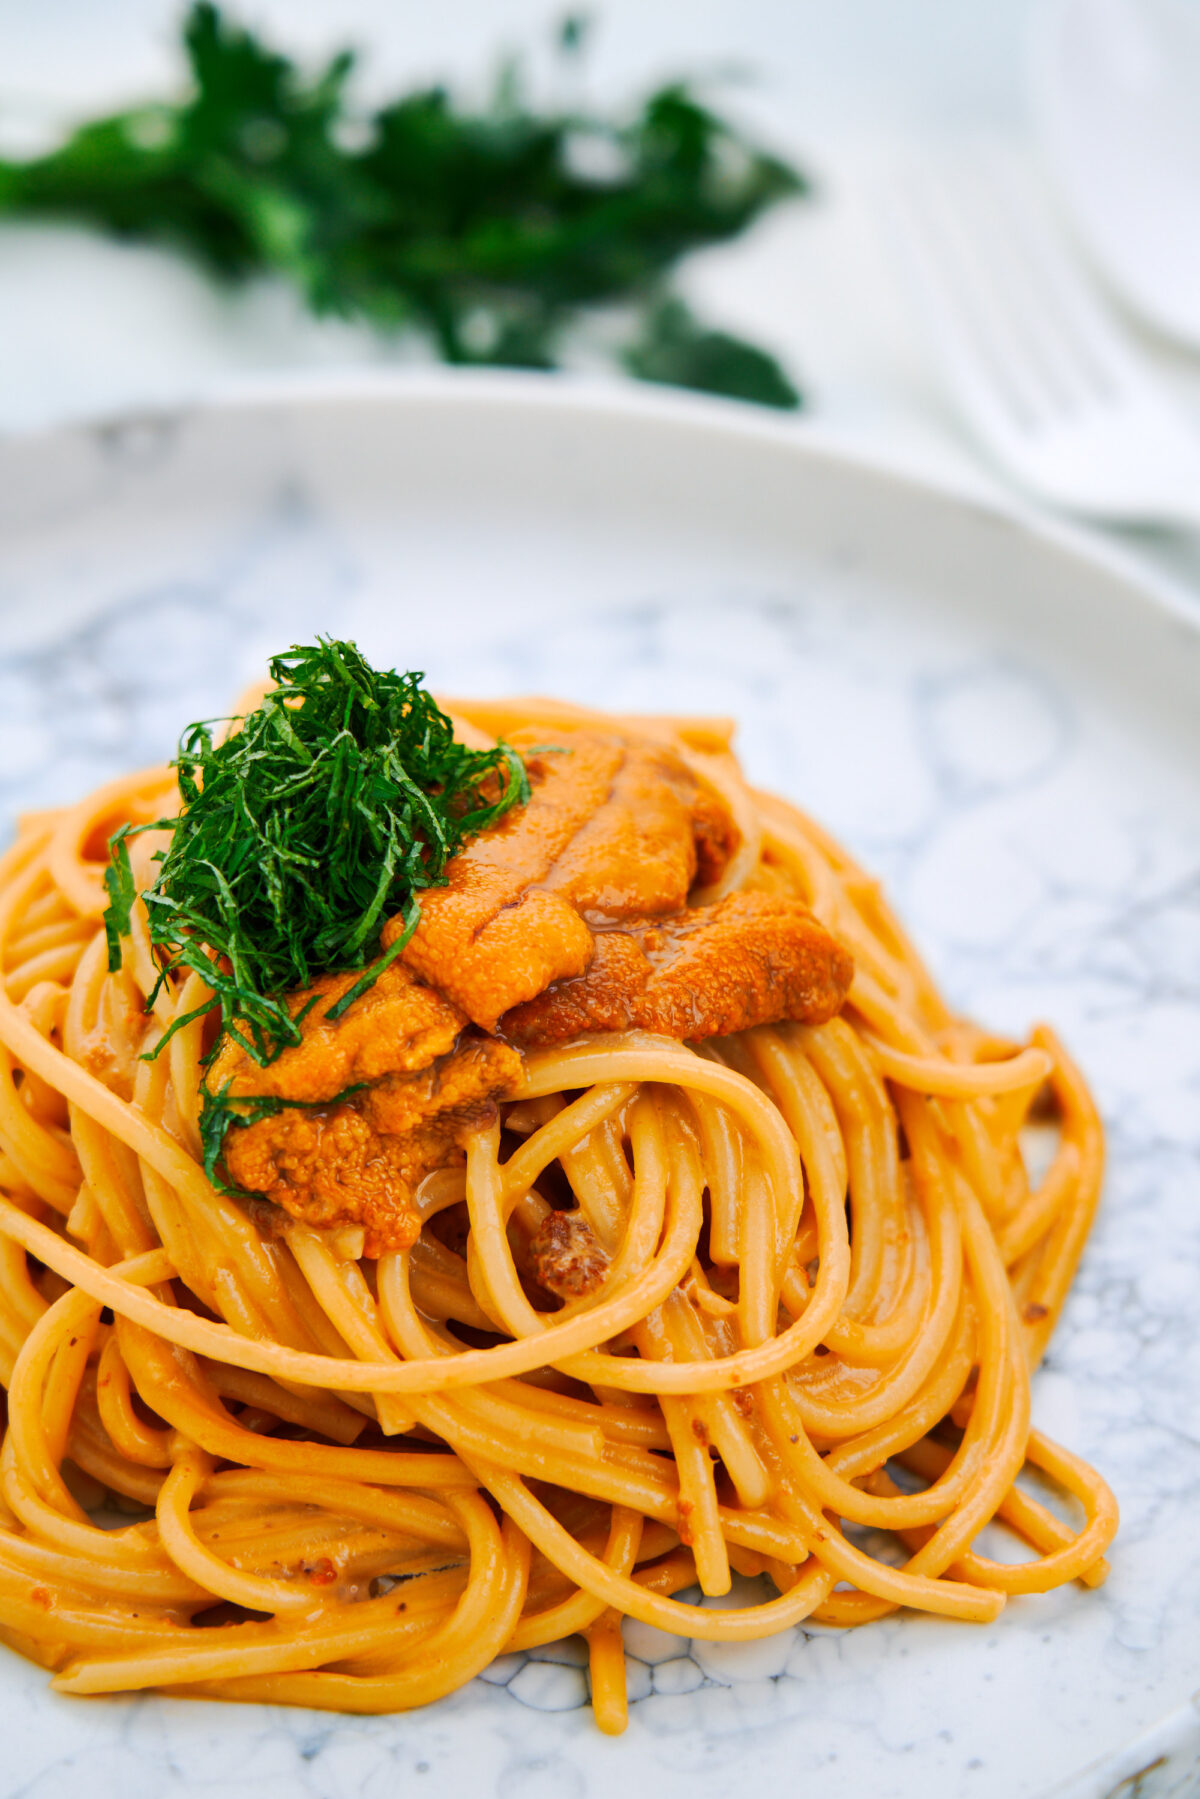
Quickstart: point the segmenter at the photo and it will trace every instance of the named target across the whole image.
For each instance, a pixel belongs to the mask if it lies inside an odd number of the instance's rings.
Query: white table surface
[[[819,197],[779,209],[739,243],[692,258],[681,283],[706,316],[774,348],[806,389],[809,419],[840,441],[986,493],[1002,485],[981,461],[947,404],[893,272],[872,199],[873,180],[898,143],[983,127],[1027,143],[1023,49],[1032,0],[1027,0],[721,0],[608,0],[596,7],[584,89],[599,101],[627,96],[669,73],[742,70],[722,102],[813,172]],[[271,282],[222,291],[174,256],[64,227],[22,225],[0,228],[0,430],[35,428],[69,418],[189,399],[256,376],[356,368],[422,357],[412,339],[390,346],[355,324],[310,320],[289,292]],[[175,5],[166,0],[0,0],[0,144],[30,146],[58,121],[164,90],[176,69]],[[360,90],[369,97],[423,78],[481,82],[501,50],[532,46],[531,78],[543,91],[550,78],[545,44],[563,7],[532,0],[256,0],[241,10],[291,48],[316,57],[349,39],[366,52]],[[1200,544],[1126,538],[1135,555],[1200,597]],[[1144,347],[1200,427],[1200,365],[1148,342]]]

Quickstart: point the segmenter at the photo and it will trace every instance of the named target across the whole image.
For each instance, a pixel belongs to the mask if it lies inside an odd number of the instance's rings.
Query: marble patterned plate
[[[1108,1586],[1015,1600],[990,1628],[904,1615],[850,1634],[808,1628],[743,1648],[689,1643],[631,1625],[631,1727],[619,1742],[594,1732],[575,1646],[505,1660],[465,1691],[423,1713],[374,1720],[167,1700],[59,1700],[40,1671],[0,1652],[0,1793],[24,1799],[164,1799],[216,1788],[228,1799],[380,1799],[398,1792],[478,1799],[569,1799],[615,1792],[678,1799],[803,1790],[826,1799],[1152,1799],[1200,1791],[1200,1021],[1200,632],[1185,606],[1073,537],[836,454],[809,432],[714,404],[586,391],[534,378],[419,378],[265,397],[0,444],[0,812],[66,800],[119,770],[165,756],[184,721],[219,712],[270,651],[323,630],[357,637],[374,656],[425,669],[444,691],[547,690],[618,708],[736,713],[751,772],[807,804],[881,874],[954,1001],[1005,1030],[1048,1016],[1061,1026],[1094,1080],[1111,1130],[1111,1169],[1100,1219],[1034,1399],[1037,1422],[1100,1464],[1124,1513]]]

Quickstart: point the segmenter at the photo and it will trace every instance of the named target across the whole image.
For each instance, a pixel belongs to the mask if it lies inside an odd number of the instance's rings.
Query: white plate
[[[1100,1465],[1120,1496],[1124,1519],[1107,1587],[1015,1600],[992,1628],[903,1616],[847,1634],[809,1631],[742,1648],[685,1645],[635,1626],[631,1725],[620,1742],[600,1738],[583,1706],[584,1679],[570,1652],[512,1664],[425,1713],[366,1720],[171,1701],[61,1700],[16,1656],[0,1656],[3,1791],[30,1799],[163,1799],[217,1785],[226,1799],[381,1799],[398,1791],[494,1799],[564,1799],[619,1790],[669,1799],[803,1789],[829,1799],[1183,1794],[1200,1760],[1200,1408],[1200,636],[1179,609],[1079,542],[833,454],[797,428],[703,402],[591,394],[534,379],[420,379],[133,420],[0,446],[0,811],[66,799],[120,770],[165,755],[183,722],[221,709],[268,652],[321,631],[357,636],[373,656],[425,669],[447,691],[553,691],[614,707],[734,712],[753,774],[804,801],[880,872],[954,1000],[1003,1029],[1047,1015],[1061,1025],[1094,1080],[1111,1129],[1112,1165],[1101,1216],[1034,1400],[1038,1422]]]

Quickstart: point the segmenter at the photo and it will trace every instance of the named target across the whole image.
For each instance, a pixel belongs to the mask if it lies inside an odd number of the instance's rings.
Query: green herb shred
[[[444,883],[447,863],[465,842],[529,797],[524,763],[510,746],[473,751],[455,740],[452,722],[422,686],[422,674],[375,670],[352,643],[324,638],[271,659],[273,687],[259,707],[240,719],[195,723],[184,732],[175,762],[183,806],[178,816],[115,832],[106,879],[110,902],[105,914],[110,969],[118,968],[136,894],[127,839],[141,829],[171,832],[154,881],[142,893],[160,974],[146,1009],[170,976],[183,969],[199,971],[213,991],[212,999],[172,1025],[149,1054],[154,1057],[183,1023],[219,1007],[222,1028],[261,1066],[300,1040],[305,1009],[292,1015],[285,997],[323,973],[362,968],[363,974],[329,1015],[340,1015],[400,952],[419,920],[419,889]],[[251,1122],[247,1104],[205,1093],[227,1122]],[[402,937],[379,957],[380,928],[397,913],[407,921]],[[225,1130],[206,1117],[206,1165],[213,1170]],[[218,740],[212,726],[220,721],[234,727]]]

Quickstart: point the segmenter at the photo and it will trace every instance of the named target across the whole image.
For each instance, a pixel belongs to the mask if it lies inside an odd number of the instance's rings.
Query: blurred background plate
[[[6,1654],[0,1660],[4,1793],[66,1799],[85,1777],[90,1799],[167,1799],[218,1782],[224,1796],[382,1799],[398,1790],[487,1799],[560,1799],[615,1790],[680,1799],[807,1783],[825,1799],[1156,1796],[1192,1792],[1200,1761],[1195,1622],[1200,1612],[1200,728],[1200,636],[1185,605],[1078,536],[907,478],[732,407],[504,376],[422,376],[256,397],[0,443],[0,811],[65,801],[119,770],[165,756],[188,719],[220,712],[270,652],[323,631],[356,637],[373,658],[424,669],[443,692],[550,691],[617,708],[735,713],[750,772],[811,808],[881,875],[954,1002],[1007,1031],[1052,1017],[1096,1083],[1113,1151],[1102,1213],[1034,1398],[1036,1422],[1100,1465],[1124,1511],[1108,1586],[1016,1601],[988,1628],[904,1615],[851,1634],[812,1629],[742,1648],[686,1643],[631,1625],[631,1728],[615,1743],[594,1732],[572,1647],[504,1661],[474,1686],[421,1714],[361,1719],[174,1701],[58,1700],[41,1672]]]

